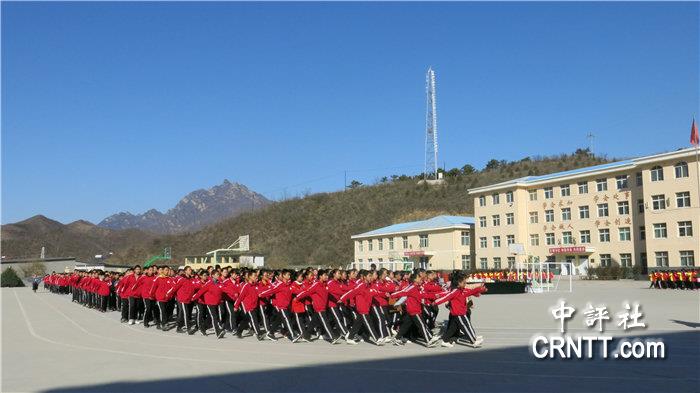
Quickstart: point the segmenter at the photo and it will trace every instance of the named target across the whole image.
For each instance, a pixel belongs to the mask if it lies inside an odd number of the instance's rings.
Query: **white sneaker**
[[[449,348],[454,347],[454,344],[450,342],[448,342],[442,341],[441,346],[443,347],[447,347]]]
[[[131,319],[133,320],[129,320],[128,324],[130,325],[134,325],[135,324],[135,320]]]
[[[134,323],[138,324],[142,323],[142,320],[136,320],[136,322]]]
[[[483,338],[478,338],[478,336],[474,343],[477,345],[481,346],[482,343],[483,345]]]
[[[346,338],[345,340],[347,344],[352,345],[357,345],[358,343],[358,342],[352,339]]]
[[[433,336],[429,342],[428,341],[428,345],[436,344],[437,342],[441,340],[441,337],[439,336]]]
[[[477,341],[481,340],[482,342],[484,338],[482,335],[477,335],[476,338]]]

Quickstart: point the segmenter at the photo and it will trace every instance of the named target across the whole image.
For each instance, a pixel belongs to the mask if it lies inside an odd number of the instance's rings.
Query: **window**
[[[554,233],[546,233],[545,235],[546,245],[554,245],[555,243],[555,237]]]
[[[368,251],[373,251],[373,242],[372,240],[368,240]]]
[[[570,196],[570,186],[568,185],[564,185],[560,186],[560,194],[563,198],[564,197]]]
[[[494,263],[494,269],[499,270],[501,269],[501,258],[499,257],[494,257],[493,261]]]
[[[680,162],[674,165],[675,175],[676,178],[684,178],[689,177],[688,166],[689,165],[685,162]]]
[[[693,235],[692,222],[690,221],[682,221],[678,222],[678,231],[679,237],[692,237]]]
[[[554,220],[554,210],[545,210],[545,221],[548,222],[553,222]]]
[[[640,240],[644,240],[646,239],[645,226],[639,226],[639,230]]]
[[[655,252],[655,256],[656,266],[659,267],[667,267],[669,266],[668,261],[668,252],[664,251],[659,251],[661,252]]]
[[[638,212],[641,214],[643,214],[645,209],[645,205],[643,199],[638,199],[637,202],[638,208]]]
[[[628,227],[621,227],[623,228],[619,228],[619,240],[622,241],[630,241],[631,239],[631,235],[630,228]]]
[[[635,174],[636,180],[636,185],[638,186],[642,186],[643,184],[643,179],[642,172],[638,172]]]
[[[483,271],[484,270],[488,269],[487,260],[486,258],[480,258],[480,267]]]
[[[568,231],[566,231],[562,233],[562,244],[567,245],[573,244],[573,241],[572,232]]]
[[[680,262],[682,267],[694,266],[694,251],[690,250],[683,250],[685,251],[680,251]]]
[[[506,217],[507,225],[513,225],[514,223],[514,214],[512,213],[506,213]]]
[[[499,226],[500,224],[500,215],[493,215],[492,218],[493,226]]]
[[[621,201],[617,203],[618,207],[618,214],[621,215],[629,215],[630,211],[629,210],[629,202],[627,201]]]
[[[378,251],[382,251],[383,249],[383,239],[379,239],[377,240],[378,242]]]
[[[486,217],[485,216],[481,216],[480,218],[479,216],[479,224],[481,228],[485,228],[487,225]]]
[[[515,243],[515,239],[514,235],[507,235],[506,237],[507,241],[507,245],[510,245]]]
[[[500,236],[493,236],[493,247],[496,248],[500,247],[501,245],[501,240]]]
[[[599,241],[602,242],[610,242],[610,230],[606,228],[602,229],[599,229]]]
[[[653,224],[654,232],[654,238],[659,239],[667,238],[667,228],[666,223],[656,223],[658,224]]]
[[[597,179],[596,182],[597,191],[600,192],[608,191],[607,190],[607,179]]]
[[[479,199],[479,205],[482,207],[486,205],[486,197],[484,196],[480,196]]]
[[[512,191],[508,191],[507,193],[506,191],[506,202],[509,203],[513,203],[514,199],[513,193]]]
[[[622,190],[628,188],[628,176],[626,175],[618,175],[620,176],[616,176],[616,184],[617,190]]]
[[[664,195],[653,195],[652,198],[652,209],[655,210],[662,210],[666,208],[666,204],[665,197]]]
[[[624,254],[620,254],[620,263],[622,267],[632,267],[632,259],[631,254],[627,253],[622,253]]]
[[[599,204],[597,205],[598,217],[608,217],[609,215],[608,208],[608,204],[606,203],[602,203],[604,204]]]
[[[360,263],[360,265],[363,261],[364,260],[360,258],[359,260],[358,258],[358,263]]]
[[[539,246],[539,235],[537,234],[531,234],[530,237],[530,242],[531,246]]]
[[[552,199],[553,197],[553,188],[551,187],[546,187],[548,188],[544,188],[544,193],[545,199]]]
[[[609,267],[612,265],[612,261],[611,256],[610,254],[600,254],[600,256],[601,266],[605,267]]]
[[[580,243],[584,244],[588,244],[592,241],[591,240],[590,230],[581,230],[580,233]]]
[[[378,258],[378,262],[380,263],[380,267],[382,262],[383,262],[383,258]]]
[[[678,192],[680,193],[676,193],[676,204],[678,208],[689,207],[691,206],[690,199],[690,193],[688,192]]]
[[[534,190],[530,190],[528,191],[529,195],[529,200],[532,201],[537,201],[537,191],[536,189]]]
[[[571,220],[571,209],[569,208],[562,208],[561,215],[562,215],[562,219],[563,221],[567,221]]]
[[[462,255],[461,258],[462,266],[462,270],[471,270],[471,256],[469,255]]]
[[[578,182],[578,193],[581,194],[587,194],[588,192],[588,183],[584,181],[585,182]]]
[[[515,269],[515,257],[507,257],[508,269],[512,270]]]
[[[492,197],[492,201],[493,205],[496,205],[500,203],[500,195],[498,194],[493,194]]]
[[[403,249],[408,249],[409,247],[408,237],[406,236],[404,236],[402,237]]]
[[[587,219],[590,217],[589,208],[588,206],[580,206],[579,209],[579,218],[582,219]]]
[[[485,237],[480,237],[480,248],[487,248],[487,238]]]
[[[424,248],[429,246],[429,242],[428,235],[426,234],[423,234],[419,235],[419,247]]]
[[[357,242],[358,246],[358,252],[363,252],[364,247],[363,246],[363,241],[359,241]]]
[[[531,212],[529,213],[530,219],[530,223],[533,224],[537,224],[538,222],[538,212]]]
[[[659,181],[663,181],[664,179],[663,168],[660,166],[656,166],[651,169],[651,181],[654,182]]]
[[[469,231],[461,231],[461,245],[464,246],[469,246],[470,244],[470,235]]]
[[[392,237],[393,238],[389,238],[388,245],[389,250],[394,250],[394,238]]]

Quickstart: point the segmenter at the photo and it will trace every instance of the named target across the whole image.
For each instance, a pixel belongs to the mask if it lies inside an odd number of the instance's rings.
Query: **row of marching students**
[[[228,332],[240,338],[253,335],[259,340],[279,340],[277,333],[293,342],[307,342],[322,338],[333,344],[341,343],[357,344],[360,340],[381,346],[385,344],[404,345],[408,340],[430,347],[438,345],[450,347],[457,343],[478,348],[484,339],[476,334],[470,320],[470,298],[487,291],[483,285],[469,285],[467,275],[454,271],[448,289],[440,285],[436,273],[419,269],[411,273],[381,270],[318,270],[310,268],[301,271],[283,270],[279,271],[215,268],[195,272],[188,266],[177,273],[166,266],[143,268],[136,266],[114,282],[114,294],[119,298],[123,323],[135,324],[141,321],[148,328],[153,321],[158,329],[167,330],[174,328],[180,333],[195,334],[198,330],[205,336],[211,327],[219,339]],[[446,304],[451,312],[442,334],[438,334],[437,317],[439,304]],[[92,299],[90,295],[80,295],[92,291],[93,287],[88,285],[89,291],[77,290],[81,302]],[[99,272],[93,272],[94,280],[104,280]]]

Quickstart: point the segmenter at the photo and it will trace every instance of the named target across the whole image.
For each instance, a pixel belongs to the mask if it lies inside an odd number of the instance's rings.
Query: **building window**
[[[636,180],[636,185],[638,186],[642,186],[643,184],[643,179],[642,172],[638,172],[635,174]]]
[[[484,196],[480,196],[479,199],[479,204],[482,208],[483,207],[486,205],[486,197]]]
[[[637,201],[638,209],[638,213],[643,214],[645,209],[645,205],[643,199],[638,199]]]
[[[515,243],[515,239],[514,235],[507,235],[506,237],[507,241],[507,245],[510,245]]]
[[[562,242],[564,245],[568,245],[573,244],[573,241],[572,232],[568,231],[566,231],[562,233]]]
[[[471,270],[471,256],[469,255],[462,255],[461,258],[462,266],[462,270]]]
[[[394,238],[392,237],[393,238],[389,238],[388,242],[388,246],[389,250],[394,250]]]
[[[492,218],[493,226],[499,226],[500,224],[500,215],[493,215]]]
[[[600,192],[608,191],[607,190],[607,179],[597,179],[596,182],[597,191]]]
[[[546,233],[545,235],[546,245],[554,245],[555,243],[555,237],[554,233]]]
[[[570,196],[570,185],[563,185],[561,186],[560,187],[560,193],[562,197],[565,197]]]
[[[480,248],[487,248],[487,238],[485,237],[480,237]]]
[[[470,235],[469,231],[461,231],[461,245],[464,246],[469,246],[470,244]]]
[[[494,257],[494,269],[499,270],[501,269],[501,258],[499,257]]]
[[[632,267],[632,259],[631,254],[627,253],[622,253],[624,254],[620,254],[620,263],[622,267]]]
[[[506,213],[506,217],[507,225],[513,225],[514,223],[514,214],[512,213]]]
[[[512,191],[508,191],[507,193],[506,191],[506,202],[509,203],[513,203],[514,200],[513,193]]]
[[[656,266],[659,267],[667,267],[669,266],[668,259],[668,252],[664,251],[659,251],[661,252],[655,252],[655,256]]]
[[[531,246],[539,246],[539,235],[537,234],[531,234],[530,237],[530,242]]]
[[[429,242],[428,235],[426,234],[423,234],[419,235],[419,247],[424,248],[429,247]]]
[[[530,219],[530,223],[533,224],[537,224],[538,222],[538,212],[531,212],[529,213]]]
[[[676,178],[684,178],[689,177],[688,164],[685,162],[680,162],[674,165],[675,175]]]
[[[658,224],[653,224],[654,232],[654,238],[658,239],[662,239],[667,238],[667,228],[666,223],[656,223]]]
[[[666,208],[666,203],[665,196],[663,195],[653,195],[652,198],[652,209],[655,210],[662,210]]]
[[[690,197],[690,193],[688,192],[678,192],[680,193],[676,193],[676,203],[678,208],[689,207],[691,206]]]
[[[371,240],[366,241],[368,242],[368,248],[367,246],[368,251],[373,251],[373,241]]]
[[[607,217],[609,216],[608,205],[607,203],[601,203],[603,204],[598,204],[597,207],[598,217]]]
[[[409,247],[408,237],[406,236],[404,236],[402,237],[403,249],[408,249]]]
[[[511,270],[515,269],[515,257],[507,257],[508,269]]]
[[[604,229],[599,229],[599,241],[602,242],[610,242],[610,230],[606,228]]]
[[[600,254],[601,266],[606,267],[610,267],[612,264],[611,254]]]
[[[623,228],[619,228],[619,240],[622,241],[630,241],[631,239],[631,235],[630,228],[628,227],[621,227]]]
[[[358,259],[358,263],[360,263],[360,265],[363,261],[363,259]]]
[[[553,222],[554,220],[554,210],[545,210],[545,221],[548,222]]]
[[[486,258],[480,258],[480,267],[483,271],[484,270],[488,269],[487,260]]]
[[[656,166],[651,169],[651,181],[654,182],[659,181],[663,181],[664,179],[663,168],[660,166]]]
[[[639,226],[639,230],[640,240],[645,240],[646,238],[645,230],[645,226]]]
[[[548,188],[544,188],[544,195],[545,199],[552,199],[553,197],[553,188],[551,187],[546,187]]]
[[[685,251],[680,251],[680,262],[681,266],[685,267],[694,266],[694,251],[690,250],[683,250]]]
[[[383,239],[377,239],[378,243],[378,251],[382,251],[383,249]]]
[[[588,192],[588,182],[582,181],[584,182],[578,182],[578,193],[581,194],[587,194]]]
[[[583,244],[589,244],[591,241],[590,230],[581,230],[580,233],[580,243]]]
[[[537,191],[535,188],[534,190],[530,190],[528,191],[529,195],[529,200],[532,201],[537,201]]]
[[[372,263],[373,261],[373,259],[372,258],[368,258],[368,263]]]
[[[562,219],[563,221],[567,221],[571,220],[571,209],[569,208],[562,208],[561,215],[562,215]]]
[[[621,215],[629,215],[630,211],[629,210],[629,202],[627,201],[622,201],[617,203],[618,207],[618,214]]]
[[[485,216],[481,216],[480,218],[479,216],[479,224],[481,228],[485,228],[487,225],[486,217]]]
[[[626,175],[618,175],[620,176],[616,176],[616,184],[617,190],[622,190],[628,188],[628,176]]]
[[[587,219],[590,217],[589,208],[588,206],[580,206],[579,209],[579,215],[580,219]]]
[[[678,222],[678,231],[679,237],[692,237],[693,235],[692,222],[690,221],[682,221]]]
[[[498,205],[500,202],[500,198],[499,194],[493,194],[492,197],[492,201],[493,205]]]
[[[359,241],[357,242],[358,246],[358,252],[363,252],[364,247],[363,246],[363,241]]]
[[[493,236],[493,247],[496,248],[500,247],[501,245],[501,240],[500,236]]]

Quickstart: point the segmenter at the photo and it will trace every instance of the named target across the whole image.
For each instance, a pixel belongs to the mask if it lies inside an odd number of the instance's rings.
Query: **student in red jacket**
[[[355,309],[357,316],[354,321],[346,338],[346,342],[353,345],[358,343],[355,340],[356,336],[363,327],[366,332],[368,341],[379,346],[384,345],[384,340],[380,340],[371,323],[369,315],[371,311],[373,297],[378,293],[372,286],[375,272],[363,270],[359,273],[361,281],[352,289],[342,296],[340,300],[353,299],[355,305]]]
[[[436,306],[450,301],[450,319],[447,328],[442,336],[442,346],[449,347],[453,347],[457,331],[461,332],[465,339],[456,339],[458,343],[474,347],[479,347],[483,341],[482,336],[477,336],[467,315],[468,307],[467,303],[470,296],[478,296],[487,291],[486,287],[482,284],[473,288],[467,288],[467,277],[459,272],[452,279],[452,289],[438,295],[435,301]]]
[[[385,342],[391,342],[391,336],[388,324],[389,312],[388,310],[389,306],[388,299],[390,294],[397,290],[396,286],[388,277],[387,269],[383,268],[373,274],[376,276],[371,285],[376,292],[373,297],[372,306],[372,316],[373,324],[377,326],[377,330],[380,337],[379,339]]]
[[[255,286],[257,282],[257,272],[253,270],[245,272],[245,283],[241,286],[239,295],[234,304],[234,310],[241,308],[245,318],[242,324],[239,324],[237,336],[239,338],[243,338],[243,331],[246,323],[250,325],[248,327],[253,329],[258,340],[264,340],[266,336],[264,334],[260,329],[259,304],[259,296]]]
[[[150,321],[155,321],[157,328],[160,329],[160,318],[154,294],[152,291],[155,280],[157,277],[154,273],[154,266],[150,266],[145,269],[145,273],[141,280],[142,283],[140,287],[141,297],[142,297],[145,311],[143,321],[144,328],[150,328]]]
[[[212,270],[211,277],[209,277],[207,272],[201,272],[200,278],[204,284],[192,297],[192,302],[201,299],[206,308],[211,319],[211,323],[215,331],[217,338],[221,338],[226,334],[221,323],[219,311],[219,305],[221,304],[223,297],[222,285],[219,280],[221,274],[216,270]],[[199,317],[199,329],[205,337],[207,334],[203,315]]]
[[[346,318],[343,311],[340,307],[342,303],[339,299],[350,289],[342,281],[342,272],[337,269],[332,269],[329,274],[330,279],[327,284],[328,294],[329,292],[328,301],[328,308],[333,321],[335,325],[344,337],[348,334],[349,330],[347,324]]]
[[[265,291],[260,293],[260,297],[267,298],[274,296],[271,303],[275,310],[270,323],[270,330],[267,334],[269,339],[276,341],[275,333],[283,324],[286,329],[289,338],[292,342],[296,342],[300,339],[301,335],[296,335],[291,322],[292,318],[289,308],[292,300],[292,292],[290,287],[291,275],[292,271],[284,270],[280,274],[276,283],[270,288]]]
[[[104,272],[100,271],[98,277],[98,287],[97,294],[100,298],[100,312],[106,312],[109,299],[110,291],[111,280],[108,278],[106,278]]]
[[[225,316],[221,316],[224,321],[224,328],[233,334],[237,333],[238,321],[240,317],[239,312],[234,311],[235,300],[238,296],[239,291],[238,276],[236,271],[225,268],[222,271],[221,281],[222,279],[222,288],[224,292],[224,296],[223,303],[225,311]]]
[[[167,292],[167,297],[171,299],[175,298],[179,307],[176,332],[183,333],[187,332],[191,335],[197,332],[191,326],[193,304],[191,300],[192,295],[195,293],[198,280],[193,276],[193,272],[191,266],[185,266],[182,276],[176,278],[175,283]]]
[[[143,307],[141,296],[141,286],[143,283],[143,277],[141,268],[139,265],[135,265],[133,269],[133,274],[129,276],[124,284],[128,292],[129,304],[128,311],[129,309],[129,324],[132,325],[136,323],[137,319],[140,319],[140,312]]]
[[[171,286],[171,279],[169,276],[170,269],[166,266],[162,266],[158,268],[158,274],[154,280],[150,290],[150,297],[156,302],[158,309],[156,323],[156,328],[162,330],[169,321],[168,315],[168,297],[167,293]]]
[[[435,298],[435,294],[428,294],[420,290],[422,279],[420,273],[413,273],[410,278],[411,285],[395,293],[391,294],[391,297],[396,298],[406,297],[405,306],[406,312],[401,323],[400,329],[396,336],[395,344],[403,344],[407,341],[405,337],[409,332],[413,326],[417,327],[421,338],[425,341],[425,345],[429,347],[435,346],[440,339],[438,336],[433,337],[427,327],[422,315],[422,303],[424,299]]]
[[[130,278],[133,274],[133,269],[129,268],[126,272],[120,279],[115,287],[118,298],[119,297],[121,313],[121,322],[124,323],[128,322],[129,318],[129,294],[130,292],[127,287],[127,284],[130,280]]]
[[[290,285],[290,290],[292,294],[291,309],[294,320],[302,338],[298,341],[307,342],[305,338],[307,335],[306,331],[308,324],[308,316],[304,302],[302,300],[298,300],[296,296],[301,293],[306,289],[304,279],[305,275],[303,270],[295,271],[293,276],[295,279]]]
[[[438,277],[436,272],[432,271],[427,271],[424,276],[422,285],[422,289],[424,293],[435,295],[444,291],[438,282]],[[432,299],[426,298],[423,302],[423,316],[429,329],[432,331],[435,327],[438,314],[438,307],[434,305]]]
[[[297,295],[297,299],[302,300],[308,297],[312,299],[313,314],[312,319],[307,331],[307,337],[304,338],[309,340],[310,336],[309,331],[313,331],[318,328],[323,330],[329,337],[331,344],[337,344],[341,338],[329,323],[326,313],[328,302],[328,291],[326,286],[328,279],[328,272],[325,270],[318,270],[317,281],[304,291]],[[313,270],[307,274],[307,280],[313,277]]]

